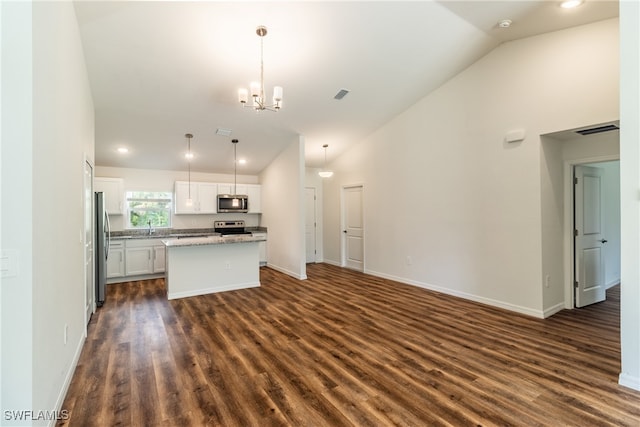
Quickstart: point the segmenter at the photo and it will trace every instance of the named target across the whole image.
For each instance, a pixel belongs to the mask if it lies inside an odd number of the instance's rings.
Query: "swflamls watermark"
[[[69,420],[69,411],[67,410],[56,411],[52,410],[41,410],[37,411],[31,410],[4,410],[4,421],[40,421],[44,420],[48,421],[55,420]]]

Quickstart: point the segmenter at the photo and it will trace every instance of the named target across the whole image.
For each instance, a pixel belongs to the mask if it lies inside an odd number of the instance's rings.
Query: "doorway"
[[[343,235],[342,242],[342,266],[359,271],[364,271],[364,242],[363,185],[355,185],[351,186],[342,186],[342,231]]]
[[[571,252],[571,278],[567,291],[570,308],[580,308],[606,300],[606,290],[620,282],[620,193],[619,159],[608,161],[577,161],[571,164],[571,201],[572,211],[571,226],[567,228],[570,234]]]

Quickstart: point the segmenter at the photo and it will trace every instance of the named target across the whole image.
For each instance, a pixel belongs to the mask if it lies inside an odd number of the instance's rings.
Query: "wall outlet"
[[[550,287],[550,275],[547,274],[545,277],[545,287],[548,288]]]
[[[407,256],[406,259],[406,265],[412,265],[412,258],[411,256]]]
[[[229,269],[227,270],[231,269],[231,262],[229,261],[225,261],[225,269]]]
[[[66,346],[68,339],[68,326],[66,323],[64,326],[63,342]]]

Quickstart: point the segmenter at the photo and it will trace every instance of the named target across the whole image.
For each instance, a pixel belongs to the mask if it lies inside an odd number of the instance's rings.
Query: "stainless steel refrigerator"
[[[106,211],[105,200],[105,194],[102,192],[95,192],[96,221],[95,257],[96,269],[95,267],[96,276],[95,280],[96,288],[95,295],[96,304],[99,308],[104,304],[106,297],[107,261],[109,255],[110,239],[110,227],[108,215]]]

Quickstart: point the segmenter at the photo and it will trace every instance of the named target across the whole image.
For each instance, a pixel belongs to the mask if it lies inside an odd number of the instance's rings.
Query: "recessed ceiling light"
[[[583,5],[584,0],[565,0],[567,1],[563,1],[560,3],[560,7],[567,9],[574,8],[580,6],[582,3]]]
[[[128,153],[128,148],[124,147],[120,147],[116,150],[120,153],[125,154],[123,153]]]
[[[239,164],[243,165],[247,163],[247,160],[245,159],[239,159],[238,162]]]
[[[508,19],[504,19],[498,22],[498,27],[501,28],[508,28],[511,26],[512,22],[512,21]]]

